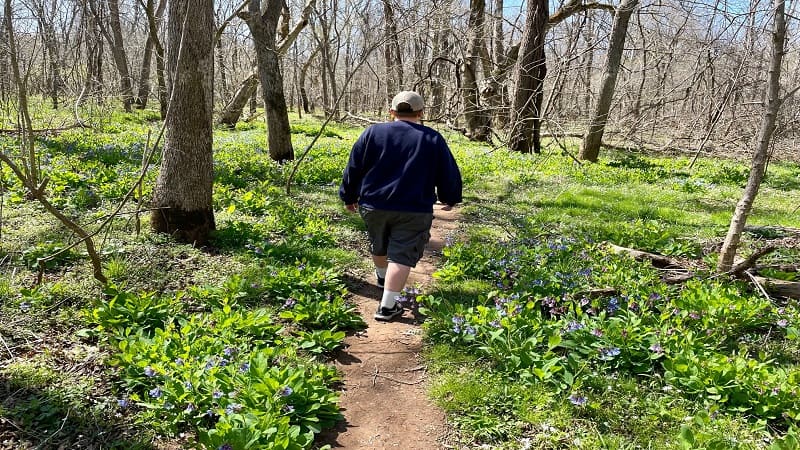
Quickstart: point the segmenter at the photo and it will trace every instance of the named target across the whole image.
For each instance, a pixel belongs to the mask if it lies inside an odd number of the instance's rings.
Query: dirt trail
[[[346,348],[336,358],[335,365],[344,374],[344,386],[340,404],[345,420],[337,428],[322,433],[318,439],[319,445],[329,444],[335,449],[375,449],[432,450],[442,448],[441,441],[447,432],[444,413],[429,402],[426,393],[426,369],[419,357],[422,346],[420,325],[407,310],[402,319],[387,323],[375,321],[373,317],[383,291],[375,285],[373,276],[360,286],[353,288],[354,302],[367,323],[368,329],[345,339]],[[422,259],[412,271],[407,286],[430,284],[446,236],[457,228],[456,211],[444,211],[436,204],[430,241]]]

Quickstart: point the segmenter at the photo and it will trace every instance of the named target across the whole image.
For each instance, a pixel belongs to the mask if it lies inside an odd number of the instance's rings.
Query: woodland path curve
[[[358,286],[351,286],[352,300],[369,327],[345,339],[345,349],[339,352],[334,362],[343,375],[344,383],[340,404],[345,419],[334,429],[325,431],[318,436],[317,443],[321,446],[329,443],[333,449],[369,450],[390,449],[413,450],[433,450],[441,448],[448,429],[444,413],[430,402],[426,393],[426,368],[419,356],[422,346],[420,324],[408,310],[401,319],[386,323],[375,321],[373,315],[379,303],[383,289],[376,287],[373,275]],[[412,271],[407,286],[425,286],[430,284],[447,236],[457,229],[458,210],[444,211],[438,203],[434,208],[434,218],[430,239],[422,259]]]

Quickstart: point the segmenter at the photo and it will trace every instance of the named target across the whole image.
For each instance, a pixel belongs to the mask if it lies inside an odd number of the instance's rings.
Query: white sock
[[[385,278],[386,277],[387,269],[389,267],[384,267],[382,268],[376,267],[375,270],[377,276],[381,278]]]
[[[381,307],[388,308],[393,308],[396,303],[395,297],[399,296],[400,292],[391,291],[387,290],[384,290],[383,295],[381,302]]]

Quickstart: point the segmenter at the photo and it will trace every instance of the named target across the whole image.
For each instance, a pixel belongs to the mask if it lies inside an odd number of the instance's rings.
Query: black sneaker
[[[377,286],[383,288],[384,286],[385,281],[385,277],[380,277],[376,270],[375,274],[377,282]]]
[[[375,320],[382,321],[390,321],[397,317],[402,316],[404,309],[399,303],[396,303],[394,307],[390,308],[383,307],[379,307],[377,311],[374,316]]]

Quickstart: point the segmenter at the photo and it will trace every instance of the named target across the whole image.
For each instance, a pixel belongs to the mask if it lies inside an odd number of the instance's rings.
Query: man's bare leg
[[[386,276],[383,295],[381,302],[381,307],[389,308],[393,308],[396,303],[395,297],[399,296],[404,287],[410,273],[411,267],[389,261]]]

